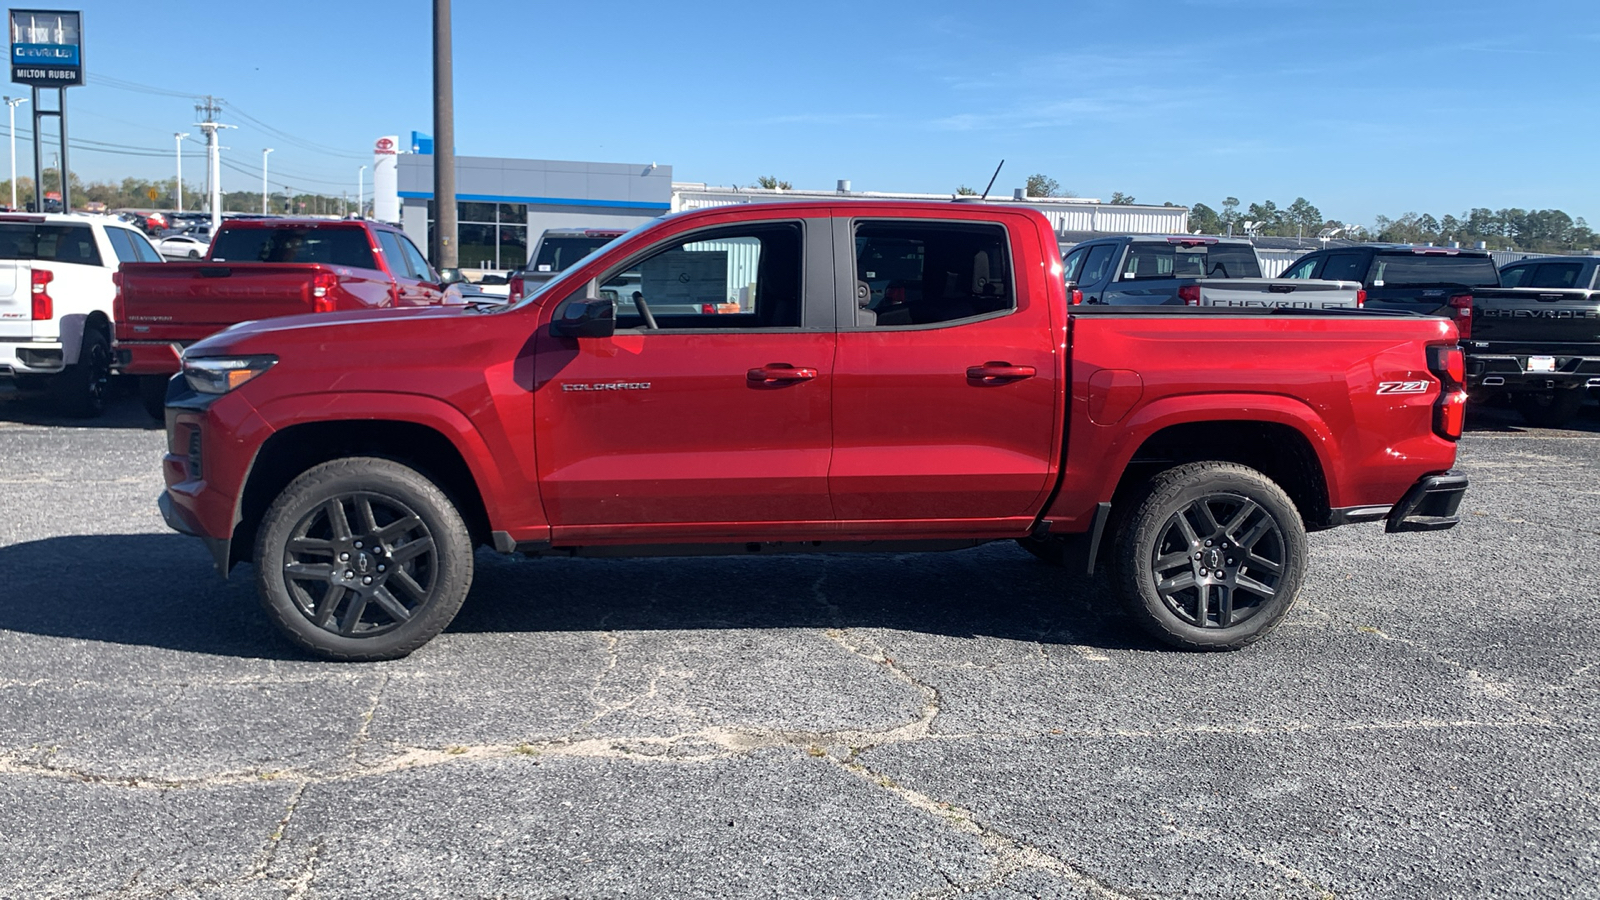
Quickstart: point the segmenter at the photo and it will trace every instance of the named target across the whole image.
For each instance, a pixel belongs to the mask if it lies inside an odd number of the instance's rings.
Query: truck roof
[[[252,218],[224,219],[221,227],[232,229],[303,228],[371,228],[392,231],[401,231],[396,226],[370,219],[326,219],[310,217],[279,217],[277,218]]]

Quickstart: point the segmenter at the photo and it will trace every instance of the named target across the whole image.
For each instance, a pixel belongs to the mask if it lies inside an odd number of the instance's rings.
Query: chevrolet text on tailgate
[[[1108,567],[1115,592],[1152,635],[1179,648],[1234,649],[1266,635],[1290,608],[1307,567],[1306,531],[1382,519],[1390,531],[1451,528],[1467,479],[1451,471],[1466,398],[1454,324],[1406,313],[1070,305],[1055,237],[1042,214],[998,205],[861,202],[732,206],[671,215],[633,231],[512,306],[338,312],[243,324],[190,346],[166,398],[165,518],[174,529],[203,538],[221,572],[250,559],[268,614],[300,646],[330,659],[369,660],[406,655],[446,627],[469,592],[476,545],[535,555],[622,555],[961,548],[1011,538],[1046,560]]]

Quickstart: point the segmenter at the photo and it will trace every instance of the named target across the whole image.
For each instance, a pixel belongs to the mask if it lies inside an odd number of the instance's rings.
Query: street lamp
[[[17,194],[16,158],[15,135],[15,110],[18,105],[28,102],[28,98],[14,98],[7,96],[4,99],[9,108],[10,122],[10,139],[11,207],[14,211],[18,205]]]
[[[364,218],[364,173],[367,167],[366,165],[359,166],[358,176],[357,213],[359,218]]]
[[[183,205],[181,169],[181,141],[191,135],[187,133],[174,133],[175,143],[176,170],[175,191],[175,211],[181,213],[183,209]]]
[[[268,154],[274,152],[273,148],[263,148],[263,155],[262,198],[262,212],[265,216],[269,211],[268,202]]]

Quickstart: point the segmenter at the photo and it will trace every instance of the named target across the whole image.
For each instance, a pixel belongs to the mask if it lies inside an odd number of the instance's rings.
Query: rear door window
[[[13,222],[0,224],[0,259],[13,260],[36,260],[99,266],[104,264],[90,225]]]
[[[364,229],[343,227],[325,228],[299,226],[295,227],[249,228],[223,229],[215,239],[212,250],[212,260],[218,262],[319,263],[372,270],[377,268],[374,254]]]
[[[983,223],[937,223],[902,221],[871,221],[858,224],[855,239],[858,296],[862,296],[860,285],[867,288],[864,307],[874,312],[877,327],[928,325],[967,319],[1016,308],[1007,236],[1002,226]]]
[[[1538,266],[1528,286],[1535,288],[1569,289],[1575,287],[1583,266],[1583,263],[1545,263]]]
[[[1337,253],[1327,256],[1327,261],[1321,272],[1317,277],[1326,280],[1363,282],[1365,278],[1367,265],[1364,255],[1359,253]]]

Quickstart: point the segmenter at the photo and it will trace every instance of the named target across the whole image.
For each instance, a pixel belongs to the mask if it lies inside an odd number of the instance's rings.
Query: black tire
[[[1017,539],[1017,543],[1025,550],[1038,559],[1051,565],[1062,566],[1066,565],[1066,540],[1059,536],[1047,536],[1042,538],[1030,537]]]
[[[1585,392],[1580,389],[1563,389],[1536,393],[1519,393],[1515,395],[1514,402],[1523,419],[1529,424],[1538,427],[1560,428],[1569,423],[1581,411],[1585,398]]]
[[[1178,466],[1158,474],[1126,506],[1117,528],[1112,583],[1125,608],[1151,635],[1174,647],[1193,650],[1234,650],[1268,635],[1291,608],[1304,573],[1307,549],[1304,525],[1292,501],[1279,486],[1253,468],[1227,462],[1199,462]]]
[[[200,254],[196,249],[191,249],[188,253],[188,258],[191,260],[197,260],[200,258]]]
[[[171,376],[159,375],[144,375],[137,378],[138,393],[141,404],[147,413],[156,420],[165,422],[165,397]]]
[[[355,456],[319,464],[297,477],[274,501],[260,524],[254,556],[260,600],[277,626],[295,643],[326,660],[367,661],[400,658],[412,652],[443,630],[458,612],[470,588],[474,568],[472,539],[460,515],[446,495],[422,474],[395,461]]]
[[[104,332],[95,327],[85,331],[80,349],[79,361],[54,377],[54,392],[56,401],[62,413],[72,418],[92,418],[100,416],[105,410],[109,393],[111,370],[111,351],[109,339]]]

